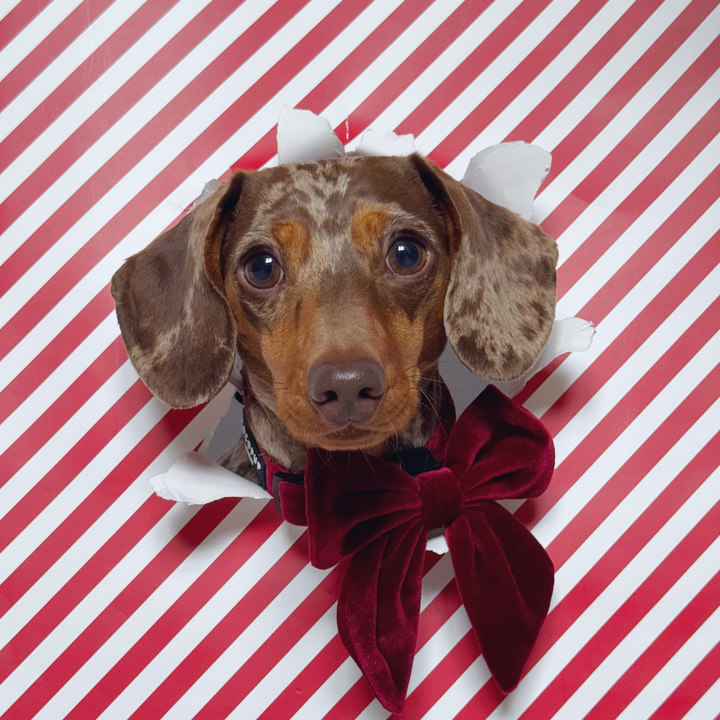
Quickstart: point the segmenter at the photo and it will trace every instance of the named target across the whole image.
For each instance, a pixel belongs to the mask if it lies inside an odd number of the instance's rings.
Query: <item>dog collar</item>
[[[246,451],[260,486],[273,496],[277,512],[289,523],[303,526],[307,525],[305,498],[304,473],[292,473],[269,457],[262,449],[256,439],[247,419],[247,414],[243,411],[243,432]],[[445,448],[449,434],[455,422],[455,407],[450,393],[444,382],[440,379],[440,395],[439,418],[431,437],[423,447],[402,449],[388,454],[385,459],[400,465],[401,469],[413,477],[420,474],[440,467],[445,458]],[[240,392],[235,392],[235,399],[243,405],[243,398]]]

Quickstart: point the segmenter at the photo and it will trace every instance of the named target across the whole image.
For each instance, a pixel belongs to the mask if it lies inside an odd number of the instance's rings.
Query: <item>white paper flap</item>
[[[166,473],[151,478],[150,482],[156,494],[163,499],[191,504],[204,504],[227,497],[269,499],[270,495],[258,485],[222,467],[199,453],[190,451],[183,454]]]
[[[280,164],[343,157],[345,153],[343,145],[333,131],[329,121],[325,118],[316,115],[310,111],[294,109],[286,105],[282,110],[279,118],[277,134],[278,160]]]
[[[470,161],[462,182],[492,202],[505,207],[527,220],[531,219],[532,206],[537,191],[549,172],[551,165],[551,154],[539,147],[522,142],[510,142],[489,147],[475,155]]]

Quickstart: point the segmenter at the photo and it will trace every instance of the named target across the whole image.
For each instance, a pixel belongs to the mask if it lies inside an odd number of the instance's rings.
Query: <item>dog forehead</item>
[[[407,225],[421,232],[437,232],[437,218],[423,186],[405,158],[352,157],[290,164],[264,170],[255,174],[252,191],[253,229],[277,236],[276,228],[282,227],[286,231],[289,223],[304,230],[310,239],[314,255],[334,264],[341,256],[346,257],[345,250],[355,237],[357,250],[367,249],[368,235],[378,236],[386,225]],[[358,244],[358,231],[365,235]]]

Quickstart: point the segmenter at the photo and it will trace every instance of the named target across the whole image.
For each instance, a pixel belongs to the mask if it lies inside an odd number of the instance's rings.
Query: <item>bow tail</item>
[[[400,528],[379,538],[352,557],[343,581],[338,602],[338,630],[344,645],[359,667],[383,707],[393,713],[399,713],[403,709],[413,661],[417,639],[426,534],[418,523],[408,528]]]
[[[554,582],[553,565],[545,550],[525,526],[503,507],[493,502],[483,501],[473,508],[466,508],[463,514],[445,531],[459,591],[488,666],[503,692],[508,693],[517,685],[548,610]]]

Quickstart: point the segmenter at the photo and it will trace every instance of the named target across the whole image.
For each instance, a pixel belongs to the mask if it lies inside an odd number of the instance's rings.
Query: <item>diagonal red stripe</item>
[[[122,658],[83,698],[66,716],[66,720],[90,720],[99,716],[152,660],[183,628],[193,617],[269,539],[282,522],[271,502],[228,547],[192,584],[133,647]],[[233,609],[236,625],[223,618],[212,632],[221,632],[229,628],[238,633],[253,621],[253,608],[267,606],[283,586],[290,582],[307,563],[307,551],[301,537],[267,572]],[[154,702],[151,709],[159,718],[170,708]],[[88,637],[89,646],[96,642],[96,638]],[[201,650],[195,649],[194,654],[201,656]],[[183,662],[192,662],[189,655]],[[142,716],[139,710],[135,715]],[[163,570],[164,576],[170,574]]]
[[[586,268],[595,262],[630,226],[650,203],[661,195],[698,154],[716,137],[720,110],[720,101],[705,114],[611,214],[563,264],[561,294],[577,281]],[[553,211],[543,223],[544,230],[556,237],[561,236],[588,207],[588,198],[597,198],[608,185],[607,177],[618,177],[636,155],[646,147],[648,139],[654,137],[659,128],[652,126],[653,114],[649,113],[625,138],[614,152],[609,154],[569,196],[562,204],[562,212]],[[720,49],[720,39],[716,48]]]
[[[237,505],[238,500],[224,500],[201,508],[196,514],[168,544],[119,594],[97,618],[93,620],[62,654],[5,713],[5,720],[24,720],[35,715],[92,655],[98,647],[108,640],[127,617],[132,614],[172,571],[176,569],[230,512]]]
[[[657,709],[649,718],[649,720],[678,720],[689,716],[690,711],[718,680],[718,667],[720,667],[720,642],[714,647]]]
[[[123,396],[69,451],[59,462],[49,469],[42,479],[38,481],[0,521],[0,550],[4,550],[12,541],[21,532],[81,473],[97,455],[136,414],[146,406],[151,397],[150,393],[144,385],[138,380]]]
[[[36,0],[36,2],[19,2],[0,22],[0,51],[9,43],[31,22],[50,4],[51,0]]]
[[[553,151],[553,166],[544,186],[548,186],[577,154],[583,150],[640,89],[662,66],[698,27],[715,7],[715,0],[693,0],[670,25],[650,46],[633,65],[631,70],[622,76],[609,91],[576,126],[585,125],[586,131],[573,148],[567,136]],[[645,10],[655,6],[636,2],[566,75],[508,135],[506,140],[534,141],[550,123],[605,66],[609,61],[642,26],[651,14]],[[574,128],[569,135],[575,136]]]
[[[106,381],[108,377],[118,370],[128,360],[122,340],[118,337],[80,376],[0,457],[0,488],[37,453],[63,425],[69,421],[73,416]]]
[[[703,449],[601,559],[580,581],[552,612],[528,663],[528,670],[536,664],[542,656],[584,611],[589,605],[670,518],[678,508],[706,479],[716,468],[716,460],[720,444],[720,433]],[[686,567],[715,539],[718,514],[720,510],[719,503],[690,532],[644,583],[648,587],[660,581],[666,573],[682,571],[682,563]],[[495,690],[489,682],[474,697],[457,716],[458,720],[469,719],[478,720],[487,716],[498,703]]]
[[[405,90],[490,6],[490,0],[466,0],[417,48],[364,100],[349,114],[347,130],[345,124],[336,127],[335,132],[347,143],[369,127],[372,122]],[[314,90],[303,102],[303,106],[320,114],[330,102],[317,100]]]
[[[524,522],[533,525],[563,496],[572,485],[600,456],[639,413],[706,342],[718,326],[717,310],[720,300],[716,300],[701,316],[705,323],[697,320],[645,374],[642,378],[584,439],[556,469],[554,481],[543,496],[526,502],[516,515]],[[712,242],[694,258],[695,262],[685,267],[623,332],[604,355],[602,362],[595,362],[582,376],[582,382],[559,398],[548,412],[555,436],[603,386],[641,344],[677,306],[685,294],[677,296],[674,292],[689,291],[706,273],[697,280],[691,277],[693,272],[710,271],[714,266],[702,268],[702,261],[714,250]],[[637,408],[636,412],[626,412],[626,402]]]
[[[672,56],[706,18],[717,6],[715,0],[696,0],[687,7],[670,26],[652,45],[637,62],[566,136],[553,150],[553,171],[545,183],[550,184],[565,167],[591,142],[640,90],[643,86],[666,62],[671,61]],[[710,72],[717,68],[717,61],[708,63]]]
[[[79,310],[75,316],[47,347],[42,350],[0,393],[0,423],[5,422],[8,418],[68,357],[115,308],[108,283],[84,308]]]
[[[638,694],[672,658],[717,608],[717,599],[720,595],[720,573],[717,573],[680,613],[610,689],[586,716],[584,720],[601,720],[605,718],[618,716]]]
[[[550,4],[550,0],[526,0],[515,9],[500,26],[495,29],[451,74],[414,109],[396,129],[397,134],[411,133],[420,134],[435,119],[441,109],[447,108],[467,87],[478,76],[528,27],[533,23],[544,9]],[[597,0],[581,0],[581,5],[587,6]]]
[[[81,217],[193,110],[239,67],[272,38],[279,29],[306,4],[309,0],[279,0],[226,50],[195,78],[98,171],[0,267],[0,295],[4,294]],[[227,119],[241,107],[257,108],[259,104],[248,100],[262,88],[268,94],[268,88],[283,84],[311,59],[311,55],[288,76],[282,71],[282,60],[228,110],[218,118],[176,158],[137,196],[113,219],[124,218],[125,235],[167,196],[170,188],[175,187],[213,150],[230,136]],[[121,239],[106,240],[102,231],[76,254],[65,267],[73,266],[80,257],[89,255],[88,248],[105,245],[96,249],[94,259],[87,258],[81,272],[85,273]],[[308,43],[303,39],[285,58],[300,55]],[[170,185],[162,184],[165,177],[170,179]],[[243,123],[236,122],[234,129]]]
[[[688,568],[715,540],[716,532],[713,526],[720,518],[720,506],[716,505],[706,518],[701,519],[687,540],[683,541],[622,605],[594,636],[582,647],[565,667],[521,716],[519,720],[549,720],[584,682],[592,682],[592,674],[597,668],[682,576]],[[683,615],[686,619],[685,632],[689,633],[699,618],[692,617],[695,607],[688,607]],[[616,716],[607,712],[615,704],[611,701],[603,704],[604,714],[591,713],[586,717],[605,718]],[[656,641],[650,647],[657,652],[660,643]],[[633,678],[633,684],[642,680],[636,673]],[[707,605],[707,594],[699,600]],[[705,606],[705,618],[709,613]],[[654,659],[660,661],[660,655]]]
[[[0,206],[0,232],[4,231],[25,212],[86,152],[173,68],[238,7],[238,0],[214,0],[163,46],[163,47],[52,153],[43,162]],[[144,5],[129,19],[91,56],[44,100],[0,145],[0,172],[21,155],[64,111],[80,98],[86,90],[163,16],[178,0],[155,0]]]
[[[70,514],[30,556],[16,568],[0,586],[0,595],[7,601],[3,613],[23,596],[37,581],[83,534],[120,496],[198,413],[202,408],[194,408],[190,410],[170,412],[150,431],[85,499]],[[170,508],[164,503],[160,503],[162,510],[156,520]],[[109,572],[113,564],[104,569]]]
[[[85,0],[46,35],[40,44],[36,47],[9,73],[0,82],[0,112],[6,107],[43,71],[52,64],[64,50],[68,47],[112,4],[113,0]],[[8,28],[9,32],[18,31],[17,26],[20,19],[20,8],[33,5],[37,8],[38,4],[24,2],[17,6],[0,24],[0,38],[4,37],[5,21],[15,24],[15,28]],[[18,17],[10,18],[18,10]],[[0,42],[0,46],[4,46],[5,42]]]
[[[440,144],[431,151],[430,157],[441,165],[446,165],[458,155],[480,131],[486,127],[489,119],[498,116],[559,54],[574,38],[581,28],[588,24],[605,3],[601,0],[581,0],[505,79],[500,85],[496,88],[448,134]],[[638,10],[648,14],[655,8],[658,0],[653,0],[648,6],[643,3],[636,3]]]

